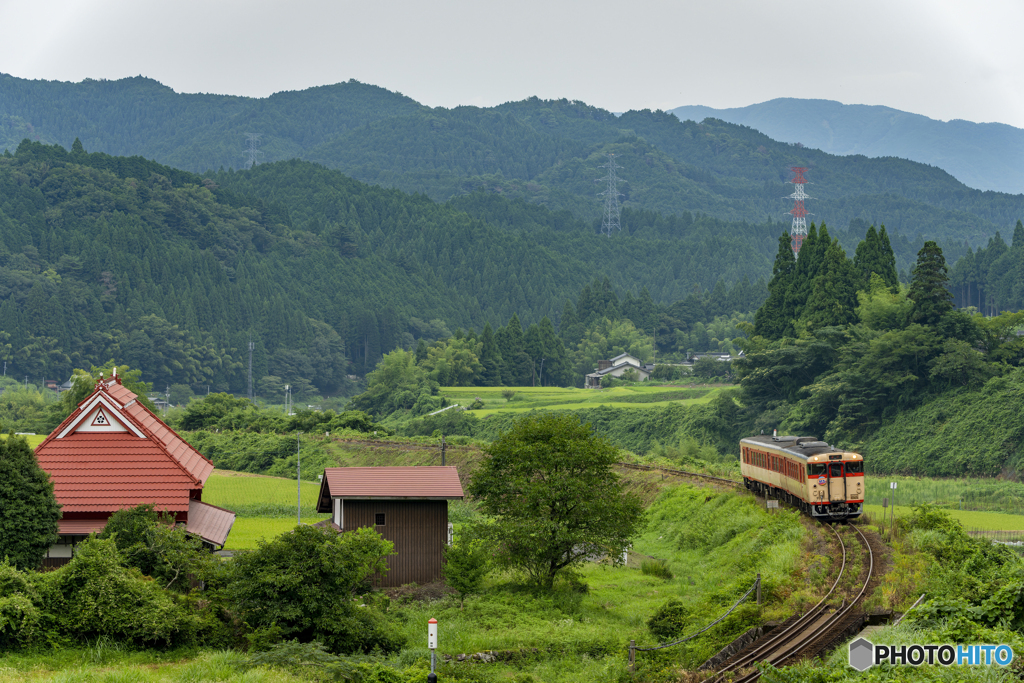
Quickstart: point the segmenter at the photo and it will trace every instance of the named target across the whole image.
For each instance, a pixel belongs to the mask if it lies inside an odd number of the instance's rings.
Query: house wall
[[[630,369],[636,370],[641,381],[646,381],[650,374],[646,371],[629,365],[623,364],[616,367],[608,372],[607,374],[617,378],[622,376],[621,375],[625,372]]]
[[[387,558],[388,572],[379,585],[386,587],[397,586],[409,583],[425,584],[441,579],[444,549],[447,539],[448,511],[447,501],[357,500],[346,499],[344,503],[344,522],[343,531],[351,531],[361,527],[372,527],[395,545],[395,553]],[[379,513],[385,514],[385,526],[376,526],[374,516]]]

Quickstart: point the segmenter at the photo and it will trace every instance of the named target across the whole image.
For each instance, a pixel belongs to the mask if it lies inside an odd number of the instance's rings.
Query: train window
[[[864,470],[863,469],[863,462],[859,461],[855,462],[846,462],[845,465],[847,474],[862,474]]]
[[[820,476],[825,474],[827,470],[826,464],[822,463],[813,463],[807,465],[808,476]]]
[[[830,466],[831,471],[830,474],[831,477],[843,477],[842,463],[831,463]]]

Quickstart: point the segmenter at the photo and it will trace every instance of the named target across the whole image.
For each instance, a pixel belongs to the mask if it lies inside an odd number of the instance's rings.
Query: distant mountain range
[[[864,155],[870,157],[898,157],[936,166],[948,172],[969,187],[1013,194],[1024,193],[1024,129],[1000,123],[977,123],[961,120],[945,122],[883,106],[843,104],[832,100],[780,98],[740,108],[716,109],[699,105],[679,107],[670,111],[682,120],[700,121],[711,118],[751,127],[778,141],[798,143],[836,155]]]
[[[604,183],[610,153],[618,168],[620,200],[625,209],[690,219],[702,215],[734,223],[772,226],[780,232],[789,223],[791,166],[810,167],[812,220],[846,232],[845,247],[852,250],[871,224],[885,224],[890,233],[907,239],[897,258],[911,260],[924,239],[939,240],[951,261],[971,246],[985,245],[998,231],[1007,236],[1024,213],[1024,196],[973,190],[940,168],[893,157],[842,156],[815,149],[810,138],[803,137],[804,146],[778,141],[747,126],[710,118],[698,124],[661,111],[629,111],[620,116],[580,101],[528,99],[492,107],[431,108],[401,94],[354,81],[255,98],[180,93],[143,76],[112,81],[86,79],[80,83],[28,80],[0,74],[0,149],[14,152],[25,138],[70,149],[77,137],[86,151],[145,158],[197,174],[249,167],[247,133],[261,135],[255,157],[260,163],[298,159],[315,162],[366,183],[419,193],[441,203],[480,191],[537,204],[570,216],[596,230],[601,225]]]

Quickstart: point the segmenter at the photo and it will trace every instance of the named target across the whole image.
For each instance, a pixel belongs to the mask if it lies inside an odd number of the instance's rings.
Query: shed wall
[[[425,584],[441,579],[443,560],[443,552],[447,539],[448,510],[447,501],[357,500],[345,499],[344,504],[344,531],[351,531],[361,527],[373,528],[395,545],[395,553],[387,558],[388,574],[379,584],[386,587],[397,586],[409,583]],[[375,516],[378,512],[385,514],[385,526],[375,526]]]

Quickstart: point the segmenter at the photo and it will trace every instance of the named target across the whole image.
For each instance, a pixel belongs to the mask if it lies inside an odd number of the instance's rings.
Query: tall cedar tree
[[[58,521],[61,517],[61,507],[56,500],[49,475],[41,469],[33,451],[25,438],[9,433],[6,439],[0,440],[0,535],[0,559],[7,557],[12,564],[22,570],[39,568],[50,546],[58,542]]]
[[[786,335],[791,328],[793,315],[790,307],[791,301],[789,290],[793,285],[796,266],[796,258],[792,250],[792,241],[788,232],[784,232],[779,239],[779,248],[775,259],[772,278],[768,285],[769,297],[756,312],[754,334],[770,339],[778,339]]]
[[[793,312],[793,317],[798,319],[802,317],[804,308],[808,300],[812,296],[815,279],[818,275],[823,258],[831,240],[825,225],[821,226],[819,231],[812,222],[807,237],[803,242],[797,260],[793,285],[790,287],[787,305]]]
[[[946,263],[941,248],[933,241],[927,241],[919,252],[912,279],[908,297],[915,303],[911,312],[910,322],[930,326],[936,325],[952,308],[952,296],[946,287],[948,280]]]
[[[805,305],[802,318],[815,327],[842,326],[856,321],[855,309],[858,303],[857,296],[859,281],[853,265],[846,257],[845,253],[839,245],[838,240],[834,240],[828,246],[820,265],[818,274],[813,283],[813,290]]]
[[[482,382],[483,386],[501,386],[502,382],[501,368],[503,360],[494,334],[490,322],[487,322],[481,336],[482,345],[480,362],[483,367]]]
[[[866,290],[870,288],[871,273],[875,273],[882,277],[886,284],[894,293],[898,292],[899,284],[895,258],[884,224],[878,232],[872,224],[868,230],[865,239],[858,244],[855,254],[853,265],[861,280],[858,284],[858,289]]]
[[[521,570],[538,586],[550,589],[559,574],[582,564],[589,557],[606,554],[615,559],[644,526],[644,509],[639,499],[625,490],[624,483],[611,468],[618,459],[618,450],[605,440],[594,435],[589,424],[583,426],[575,415],[531,415],[520,420],[486,449],[488,455],[474,475],[468,491],[480,501],[481,509],[495,518],[494,522],[482,525],[476,531],[490,541],[498,561],[508,567]]]

